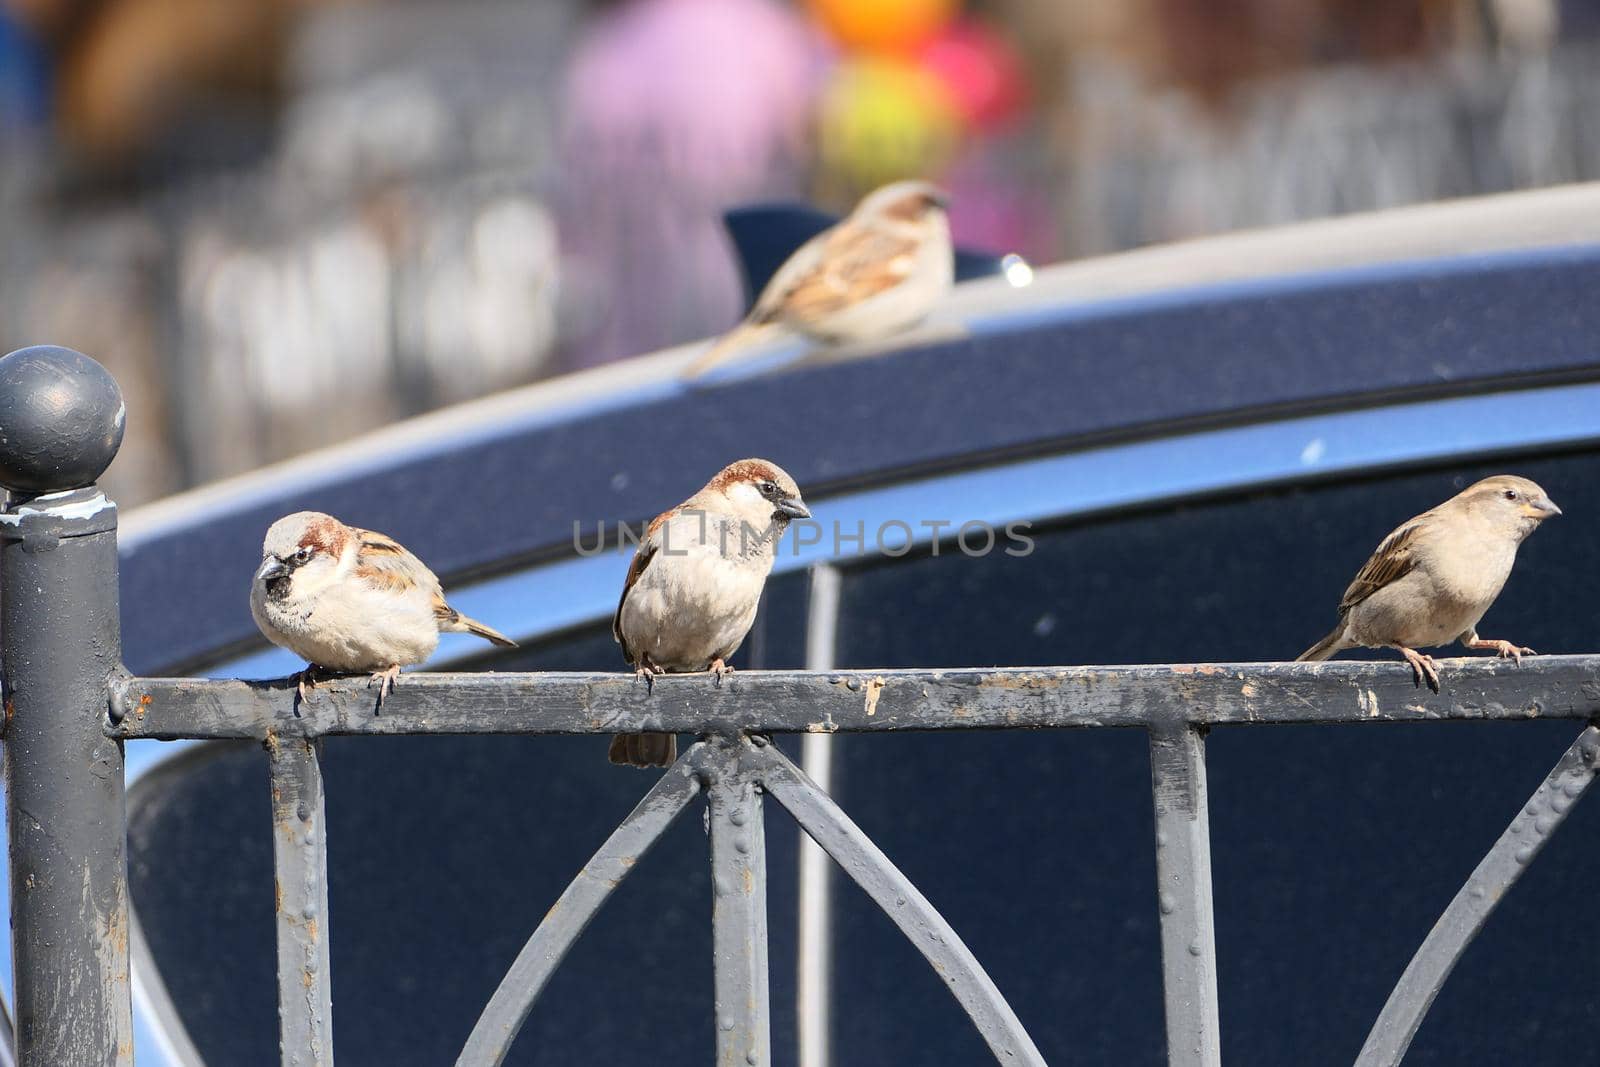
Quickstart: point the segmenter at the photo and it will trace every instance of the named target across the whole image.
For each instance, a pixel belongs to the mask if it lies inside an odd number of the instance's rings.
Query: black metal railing
[[[115,434],[50,434],[12,417],[46,378],[59,382],[75,354],[32,352],[33,371],[0,359],[0,479],[18,494],[0,516],[0,586],[18,1061],[25,1066],[132,1062],[122,742],[134,739],[248,739],[263,745],[270,770],[282,1059],[291,1064],[332,1063],[326,822],[317,742],[330,735],[691,733],[698,737],[584,866],[531,935],[465,1041],[458,1065],[501,1063],[550,976],[591,920],[663,832],[698,797],[705,797],[712,875],[716,1063],[770,1064],[764,801],[770,796],[875,901],[937,971],[1001,1063],[1044,1064],[1021,1022],[957,933],[834,801],[768,740],[770,734],[940,730],[1131,728],[1147,731],[1150,749],[1168,1053],[1172,1065],[1221,1064],[1205,754],[1208,729],[1265,724],[1370,724],[1423,721],[1565,719],[1586,723],[1575,741],[1451,902],[1396,985],[1359,1056],[1360,1065],[1396,1065],[1449,972],[1495,907],[1595,780],[1600,750],[1600,656],[1450,661],[1443,694],[1418,690],[1403,665],[1348,662],[933,670],[740,672],[713,688],[700,677],[662,677],[650,688],[623,673],[407,674],[376,715],[375,692],[361,680],[328,682],[300,704],[292,683],[131,677],[118,666],[116,510],[92,485],[52,491],[49,479],[91,483],[115,451]]]

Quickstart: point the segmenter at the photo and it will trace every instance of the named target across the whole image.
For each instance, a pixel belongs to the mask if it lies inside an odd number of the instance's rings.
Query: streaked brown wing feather
[[[1357,574],[1342,597],[1339,610],[1342,615],[1377,591],[1409,573],[1416,564],[1414,552],[1417,538],[1427,525],[1426,516],[1420,516],[1392,532],[1379,546]]]
[[[629,593],[657,552],[656,533],[666,520],[668,513],[661,513],[650,523],[633,556],[613,619],[613,636],[622,649],[626,663],[632,665],[636,664],[636,657],[625,641],[621,629],[622,608]]]
[[[769,319],[789,317],[809,319],[835,312],[882,292],[899,283],[910,273],[917,245],[914,239],[856,226],[841,226],[830,233],[825,241],[822,254],[813,269],[799,277],[771,308]]]
[[[424,583],[430,585],[436,602],[435,615],[439,614],[438,606],[443,604],[438,582],[432,573],[420,560],[392,538],[378,532],[353,528],[352,531],[358,539],[355,576],[377,588],[403,593]]]

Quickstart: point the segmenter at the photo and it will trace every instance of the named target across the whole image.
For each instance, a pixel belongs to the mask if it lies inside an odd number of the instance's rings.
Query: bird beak
[[[785,498],[777,502],[776,506],[778,512],[787,516],[792,519],[809,519],[811,514],[803,502],[797,498]]]
[[[1542,496],[1536,500],[1527,502],[1522,509],[1523,513],[1529,517],[1540,519],[1562,515],[1562,510],[1546,496]]]
[[[275,556],[268,556],[262,563],[255,576],[257,581],[267,581],[287,575],[289,571],[282,561]]]
[[[948,210],[950,202],[949,194],[942,189],[935,188],[929,191],[925,196],[928,203],[942,210]]]

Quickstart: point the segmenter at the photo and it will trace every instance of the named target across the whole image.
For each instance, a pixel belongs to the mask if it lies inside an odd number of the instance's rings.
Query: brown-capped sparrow
[[[263,544],[263,560],[252,581],[250,603],[255,622],[268,640],[308,660],[308,667],[299,677],[297,691],[303,701],[318,669],[340,673],[371,673],[380,684],[379,704],[390,691],[402,667],[421,663],[435,651],[441,631],[472,633],[501,646],[514,647],[515,643],[495,630],[454,610],[445,600],[438,579],[417,557],[385,534],[348,526],[330,515],[300,511],[280,519],[269,528]]]
[[[614,619],[613,632],[629,665],[650,685],[653,674],[710,671],[719,685],[728,659],[740,645],[754,621],[764,585],[774,563],[778,542],[791,520],[810,514],[793,479],[776,465],[761,459],[746,459],[728,465],[687,501],[654,518],[636,549]],[[668,766],[676,759],[676,737],[670,733],[616,734],[608,750],[611,762],[639,767]]]
[[[717,340],[684,370],[684,378],[698,378],[742,348],[781,328],[828,342],[856,342],[883,339],[919,324],[949,293],[953,284],[953,251],[943,191],[924,181],[908,180],[885,185],[865,197],[850,215],[805,243],[789,257],[768,283],[743,322]]]
[[[1396,647],[1410,663],[1417,684],[1439,691],[1438,673],[1432,658],[1415,649],[1442,645],[1458,639],[1469,649],[1493,649],[1501,657],[1519,658],[1534,651],[1505,640],[1480,638],[1475,629],[1507,581],[1520,543],[1546,519],[1562,513],[1538,484],[1524,478],[1500,474],[1480,481],[1440,505],[1404,523],[1385,538],[1348,587],[1339,605],[1340,621],[1331,633],[1299,657],[1301,661],[1326,659],[1350,647]]]

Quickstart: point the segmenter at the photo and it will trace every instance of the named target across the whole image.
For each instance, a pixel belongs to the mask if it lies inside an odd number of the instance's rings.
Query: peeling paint
[[[867,682],[864,711],[866,716],[870,717],[875,715],[881,693],[887,683],[880,677],[875,677]]]
[[[10,512],[0,512],[0,524],[19,528],[26,516],[41,515],[61,519],[86,519],[115,506],[102,493],[96,493],[87,499],[57,506],[40,508],[26,504],[20,505]],[[46,494],[35,498],[35,502],[65,494]]]
[[[1363,715],[1370,718],[1377,718],[1381,711],[1377,695],[1373,689],[1357,689],[1358,708]]]

